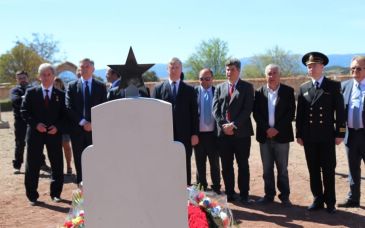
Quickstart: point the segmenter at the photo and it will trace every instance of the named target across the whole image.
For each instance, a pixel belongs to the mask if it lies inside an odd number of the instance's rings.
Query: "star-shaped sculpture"
[[[155,64],[138,64],[135,57],[135,56],[131,46],[126,60],[125,65],[108,65],[111,69],[118,73],[121,78],[119,89],[124,89],[128,87],[129,85],[133,85],[137,87],[139,89],[147,92],[144,83],[142,76],[142,74],[152,67]]]

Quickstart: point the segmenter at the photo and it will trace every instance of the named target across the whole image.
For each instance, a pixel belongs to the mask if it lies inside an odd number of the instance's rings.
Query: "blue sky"
[[[220,38],[228,43],[229,55],[240,58],[262,53],[276,45],[297,54],[303,54],[310,51],[319,51],[329,54],[363,53],[365,45],[365,2],[361,0],[346,1],[340,0],[307,0],[303,1],[287,0],[265,1],[257,0],[253,1],[235,0],[228,1],[218,0],[149,1],[127,0],[129,1],[115,0],[92,1],[76,0],[0,0],[0,25],[1,31],[0,54],[4,54],[14,46],[16,40],[25,38],[32,39],[31,33],[51,34],[55,40],[59,41],[59,47],[62,51],[61,56],[74,63],[83,58],[88,57],[94,60],[97,69],[102,69],[108,64],[123,64],[131,45],[139,63],[167,63],[170,58],[175,56],[184,61],[193,53],[202,40],[207,40],[211,38]]]

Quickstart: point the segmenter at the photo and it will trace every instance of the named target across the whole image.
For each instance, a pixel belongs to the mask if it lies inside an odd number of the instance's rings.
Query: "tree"
[[[158,76],[157,76],[155,71],[148,71],[146,72],[142,75],[144,83],[145,82],[158,82],[160,80]]]
[[[53,36],[45,34],[41,35],[37,33],[32,33],[33,39],[31,42],[26,39],[22,42],[27,46],[29,47],[33,50],[46,61],[50,63],[56,63],[61,61],[57,59],[56,59],[55,55],[60,52],[59,51],[59,47],[58,49],[59,42],[53,40]]]
[[[210,68],[215,76],[215,78],[225,78],[225,62],[227,61],[228,47],[227,42],[223,41],[218,38],[213,38],[206,41],[202,41],[200,45],[197,47],[196,52],[189,57],[186,63],[186,68],[190,70],[186,72],[186,79],[198,79],[199,71],[204,68]]]
[[[17,42],[16,46],[6,53],[0,56],[0,82],[15,82],[15,73],[19,70],[23,70],[27,71],[31,80],[35,80],[37,73],[38,68],[40,64],[44,62],[44,61],[34,50],[20,42]]]
[[[253,56],[250,60],[250,63],[243,67],[242,73],[244,77],[265,77],[265,71],[264,73],[265,68],[268,64],[272,63],[276,64],[280,66],[282,76],[290,76],[297,75],[301,73],[300,62],[300,55],[291,54],[290,52],[275,46],[275,47],[266,51],[265,54],[257,55]]]

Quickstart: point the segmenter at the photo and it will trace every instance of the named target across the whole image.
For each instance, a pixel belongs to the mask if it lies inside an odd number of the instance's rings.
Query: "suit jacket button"
[[[310,123],[313,123],[312,119],[311,121],[310,119]]]
[[[320,123],[322,124],[323,122],[321,119]]]
[[[320,107],[320,111],[321,110],[324,108]]]

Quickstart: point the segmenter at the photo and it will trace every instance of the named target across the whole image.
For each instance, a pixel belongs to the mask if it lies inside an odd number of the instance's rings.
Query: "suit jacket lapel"
[[[231,105],[231,104],[235,99],[235,97],[239,95],[240,79],[237,81],[237,85],[236,83],[235,88],[230,98],[229,105]],[[227,91],[229,87],[229,83],[226,88],[227,88]]]

